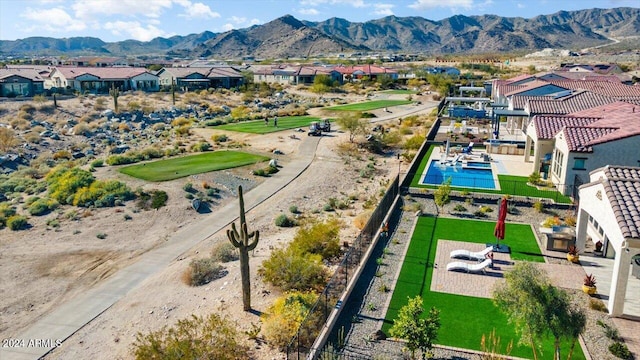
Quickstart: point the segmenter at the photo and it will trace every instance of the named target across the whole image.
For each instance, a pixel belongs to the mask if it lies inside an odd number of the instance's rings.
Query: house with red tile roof
[[[566,195],[575,195],[573,184],[585,182],[588,173],[597,168],[612,164],[624,166],[635,166],[640,164],[640,106],[622,102],[616,102],[573,113],[569,115],[535,115],[526,130],[525,161],[530,161],[530,152],[533,147],[533,168],[548,175],[548,179],[557,185],[559,191]]]
[[[589,242],[602,244],[602,256],[614,259],[613,274],[610,280],[610,290],[608,295],[607,306],[610,316],[619,317],[626,315],[624,310],[630,271],[636,272],[635,276],[640,278],[640,263],[635,260],[640,254],[640,167],[632,166],[607,165],[589,172],[588,183],[579,187],[579,204],[576,228],[576,244],[578,248],[584,249]],[[632,294],[633,298],[639,294]]]
[[[368,65],[342,66],[338,66],[334,67],[334,70],[338,71],[342,76],[344,82],[349,82],[361,80],[367,78],[371,80],[375,80],[379,77],[384,76],[388,76],[394,80],[398,80],[398,72],[394,69],[381,66],[366,64]]]
[[[49,89],[54,88],[62,88],[79,92],[106,93],[113,87],[118,88],[123,91],[137,90],[144,91],[159,91],[158,76],[150,72],[145,68],[119,67],[102,68],[90,67],[72,67],[60,66],[53,69],[45,83],[45,88]]]

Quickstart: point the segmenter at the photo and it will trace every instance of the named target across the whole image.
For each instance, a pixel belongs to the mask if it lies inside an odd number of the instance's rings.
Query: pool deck
[[[494,172],[494,176],[501,175],[528,176],[533,172],[533,163],[528,163],[524,161],[524,156],[520,155],[511,155],[489,154]],[[483,149],[474,149],[468,157],[470,161],[482,161],[482,154],[486,153]],[[441,147],[435,147],[432,152],[429,160],[440,160],[443,154]],[[453,159],[453,150],[450,149],[449,159]],[[424,171],[424,175],[428,169],[427,165]]]

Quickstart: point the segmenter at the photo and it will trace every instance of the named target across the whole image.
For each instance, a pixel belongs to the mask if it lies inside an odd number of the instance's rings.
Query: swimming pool
[[[451,177],[451,186],[488,189],[496,189],[493,173],[489,163],[469,163],[472,167],[463,167],[462,163],[458,162],[454,165],[449,165],[441,164],[437,161],[432,160],[425,175],[421,180],[421,184],[432,185],[439,185]]]

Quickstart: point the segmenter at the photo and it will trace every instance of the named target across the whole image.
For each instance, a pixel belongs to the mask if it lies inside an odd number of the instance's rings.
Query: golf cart
[[[318,122],[314,121],[313,123],[312,121],[309,127],[308,136],[320,136],[322,135],[322,131],[320,127]]]
[[[331,130],[331,124],[329,120],[329,119],[324,118],[326,119],[321,119],[318,123],[318,125],[321,131],[326,132],[330,132]]]

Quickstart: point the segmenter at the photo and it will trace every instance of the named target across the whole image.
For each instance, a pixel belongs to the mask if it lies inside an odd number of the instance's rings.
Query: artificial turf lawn
[[[236,151],[216,151],[193,155],[173,158],[126,166],[119,169],[120,172],[134,177],[153,182],[166,181],[207,172],[238,167],[268,160],[268,157]]]
[[[369,101],[358,103],[349,104],[330,107],[326,110],[349,111],[366,111],[395,106],[404,105],[412,103],[412,101],[404,100],[376,100],[372,101]]]
[[[246,121],[216,126],[213,128],[217,129],[248,133],[263,134],[292,129],[297,128],[308,127],[311,122],[321,120],[317,117],[307,116],[291,116],[287,117],[278,117],[277,123],[277,127],[274,126],[274,119],[269,117],[269,125],[265,125],[265,120]]]
[[[502,175],[498,173],[498,180],[500,184],[500,190],[481,189],[475,188],[452,187],[453,190],[462,191],[467,191],[473,193],[507,194],[515,196],[523,196],[535,198],[542,198],[551,199],[558,203],[571,204],[571,198],[562,194],[556,190],[540,190],[532,186],[528,186],[528,178],[523,176]],[[411,187],[436,189],[437,185],[427,185],[419,183],[429,161],[434,146],[432,145],[427,151],[411,181]]]
[[[435,306],[440,312],[441,325],[436,342],[437,344],[482,351],[480,344],[483,333],[487,337],[495,328],[495,335],[500,338],[501,352],[512,339],[513,349],[509,355],[531,359],[532,353],[530,347],[517,345],[519,338],[512,325],[508,323],[507,316],[494,305],[491,299],[481,298],[434,292],[430,291],[436,248],[438,239],[454,240],[483,243],[493,241],[493,222],[488,222],[452,219],[423,216],[419,218],[405,257],[384,322],[383,331],[387,334],[400,308],[406,304],[409,297],[422,296],[425,310]],[[536,261],[543,261],[538,247],[529,226],[507,223],[506,228],[506,237],[503,243],[511,246],[513,259],[532,259]],[[542,342],[543,358],[550,358],[553,354],[553,339],[549,338]],[[572,359],[581,360],[585,358],[580,346],[576,344]],[[561,344],[565,357],[570,344],[565,341]],[[469,277],[485,275],[467,274]],[[442,268],[447,264],[439,264]]]

